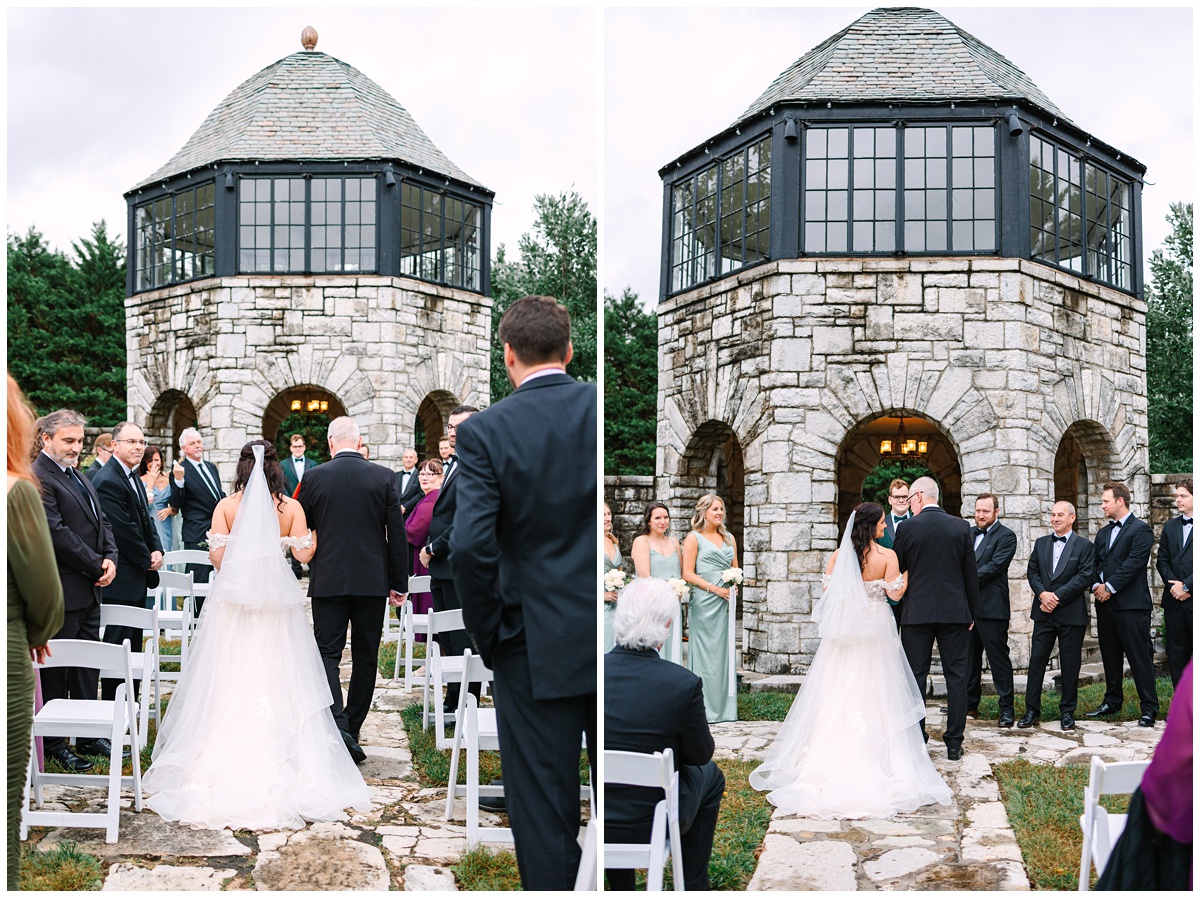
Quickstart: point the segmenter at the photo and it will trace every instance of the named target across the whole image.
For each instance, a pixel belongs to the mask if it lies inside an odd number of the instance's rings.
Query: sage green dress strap
[[[604,601],[604,653],[610,651],[615,645],[615,638],[613,632],[613,617],[615,613],[615,603]],[[623,569],[625,560],[617,547],[615,560],[609,558],[606,551],[602,551],[603,563],[603,575],[607,575],[611,571],[617,569]]]
[[[737,720],[737,706],[736,695],[729,695],[729,643],[728,602],[717,595],[692,585],[690,597],[689,619],[688,668],[702,679],[705,706],[709,723]],[[698,547],[695,571],[699,577],[713,585],[721,585],[721,574],[733,564],[734,551],[731,545],[719,547],[703,536],[695,534]]]
[[[682,578],[681,558],[678,551],[665,556],[649,548],[649,568],[651,577],[667,580],[673,578],[678,579]],[[675,658],[673,649],[674,643],[673,634],[669,634],[668,638],[660,651],[660,655],[663,659],[677,663],[681,663],[681,659]]]

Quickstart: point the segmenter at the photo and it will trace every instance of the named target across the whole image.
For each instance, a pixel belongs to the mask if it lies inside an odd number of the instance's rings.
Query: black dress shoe
[[[968,708],[966,712],[966,716],[973,719],[978,719],[979,715],[978,708]]]
[[[478,806],[482,809],[498,813],[506,813],[506,806],[504,796],[497,796],[495,797],[480,797],[478,800]],[[502,785],[502,778],[492,779],[490,785]]]
[[[1142,727],[1153,727],[1155,724],[1155,715],[1151,714],[1143,714],[1138,721],[1138,725]]]
[[[1014,724],[1014,712],[1010,710],[1008,711],[1001,711],[997,727],[1004,728],[1011,728]]]
[[[947,756],[948,760],[954,761],[961,760],[963,753],[963,749],[960,747],[948,747],[947,752]]]
[[[1103,704],[1096,709],[1089,712],[1085,712],[1085,717],[1092,718],[1111,715],[1117,713],[1120,709],[1112,706],[1106,703],[1101,703]]]
[[[76,740],[76,750],[78,754],[111,757],[112,747],[111,741],[107,737],[88,740]],[[125,760],[131,758],[131,751],[129,747],[123,747],[122,756]]]
[[[1076,724],[1073,716],[1069,713],[1064,713],[1061,717],[1061,729],[1064,731],[1076,729]]]
[[[79,773],[85,773],[93,768],[92,762],[78,756],[68,746],[64,745],[59,748],[47,751],[46,754],[57,761],[69,770]]]
[[[1039,719],[1032,711],[1026,711],[1022,718],[1017,722],[1016,727],[1024,729],[1032,727],[1038,723]]]
[[[367,758],[366,754],[351,735],[345,731],[339,731],[346,746],[352,758],[356,764],[360,764]]]

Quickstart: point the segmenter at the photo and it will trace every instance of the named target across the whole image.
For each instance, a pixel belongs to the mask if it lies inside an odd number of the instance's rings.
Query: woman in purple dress
[[[432,513],[443,481],[443,467],[441,461],[429,458],[418,470],[419,483],[425,495],[419,500],[408,515],[405,526],[408,541],[412,550],[411,576],[427,576],[429,572],[426,566],[421,563],[420,550],[427,542]],[[433,603],[431,592],[409,594],[414,614],[424,614],[432,610]],[[414,637],[419,641],[425,641],[424,634],[418,634]]]

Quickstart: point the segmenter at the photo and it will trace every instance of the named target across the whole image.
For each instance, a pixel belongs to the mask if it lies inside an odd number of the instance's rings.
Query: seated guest
[[[615,648],[604,656],[605,700],[605,749],[649,753],[671,748],[679,778],[679,809],[684,882],[687,890],[709,890],[708,865],[725,782],[722,772],[712,760],[714,742],[707,722],[701,680],[687,669],[660,658],[656,651],[665,641],[678,599],[664,580],[649,578],[634,581],[621,592],[614,618]],[[655,805],[663,798],[661,790],[616,785],[605,787],[604,839],[607,844],[644,842],[649,839]],[[606,870],[610,887],[615,890],[633,890],[633,870]]]
[[[441,461],[429,458],[420,468],[417,475],[423,495],[409,511],[405,525],[407,538],[411,551],[411,577],[429,576],[428,567],[421,563],[420,550],[427,544],[433,508],[436,503],[443,481]],[[432,592],[409,593],[408,599],[412,602],[414,614],[426,614],[433,610]],[[425,634],[415,634],[414,640],[425,642]]]

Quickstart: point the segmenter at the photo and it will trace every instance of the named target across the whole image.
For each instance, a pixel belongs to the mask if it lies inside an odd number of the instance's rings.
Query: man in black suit
[[[1111,522],[1099,530],[1094,542],[1096,579],[1091,591],[1096,602],[1097,630],[1106,687],[1103,703],[1085,716],[1096,717],[1117,713],[1123,705],[1123,668],[1127,657],[1141,704],[1140,726],[1153,727],[1159,709],[1153,672],[1150,627],[1152,602],[1148,581],[1148,563],[1153,544],[1153,534],[1150,526],[1130,512],[1131,493],[1125,483],[1109,482],[1103,487],[1101,507]]]
[[[112,435],[108,433],[101,433],[96,438],[93,445],[93,451],[94,461],[88,467],[84,473],[89,480],[94,480],[95,477],[112,456]]]
[[[1036,539],[1027,567],[1027,578],[1033,593],[1033,604],[1030,612],[1033,628],[1026,695],[1026,712],[1017,725],[1021,729],[1032,727],[1040,720],[1042,687],[1046,669],[1056,638],[1058,642],[1061,673],[1060,725],[1063,730],[1075,730],[1081,652],[1089,616],[1085,595],[1094,577],[1094,548],[1088,540],[1074,535],[1073,528],[1077,511],[1072,503],[1060,500],[1053,505],[1050,521],[1053,533]]]
[[[459,496],[450,542],[450,563],[468,634],[485,662],[493,669],[503,781],[524,890],[571,890],[579,861],[579,762],[582,737],[586,732],[589,757],[595,758],[597,672],[596,625],[597,395],[595,385],[578,383],[564,372],[572,354],[569,312],[551,297],[524,297],[511,305],[498,324],[505,365],[516,392],[462,424],[457,433]]]
[[[910,520],[913,516],[909,506],[909,486],[903,479],[894,479],[889,486],[889,494],[888,499],[890,510],[885,513],[885,533],[878,539],[878,544],[886,548],[893,548],[897,527],[905,521]],[[893,614],[898,631],[899,630],[902,610],[900,600],[892,600],[889,596],[887,600]]]
[[[1172,682],[1176,687],[1193,653],[1192,580],[1192,553],[1193,477],[1180,479],[1175,488],[1175,504],[1181,514],[1166,523],[1162,530],[1156,561],[1156,566],[1164,585],[1162,601],[1166,649]]]
[[[141,429],[131,422],[122,422],[113,429],[113,456],[96,477],[93,484],[104,512],[111,526],[118,554],[116,573],[112,581],[103,591],[102,602],[145,608],[147,590],[157,585],[163,554],[156,524],[147,504],[145,488],[137,473],[147,443]],[[137,627],[107,626],[103,641],[118,644],[128,638],[133,651],[141,651],[143,631]],[[102,699],[114,699],[118,678],[107,678],[102,681]]]
[[[64,597],[64,625],[53,638],[99,641],[101,588],[109,585],[117,573],[117,546],[93,485],[74,468],[82,451],[86,419],[76,411],[62,409],[51,413],[39,422],[42,450],[32,464],[39,480]],[[94,668],[46,668],[40,673],[44,701],[62,698],[93,700],[97,697],[98,673]],[[45,753],[76,772],[91,770],[91,763],[73,752],[62,737],[46,737],[44,744]],[[81,753],[107,755],[111,748],[106,740],[88,740],[77,745]]]
[[[207,549],[207,533],[211,527],[214,508],[225,495],[217,466],[203,459],[203,439],[197,429],[189,427],[181,433],[179,442],[184,458],[182,462],[174,462],[170,505],[179,509],[182,515],[182,538],[185,549]],[[188,565],[186,570],[194,574],[194,582],[207,583],[212,569],[205,565]],[[197,616],[202,609],[203,598],[196,598],[195,609]]]
[[[931,477],[920,477],[910,486],[910,505],[916,516],[897,530],[895,549],[901,571],[908,573],[908,587],[902,603],[901,640],[920,693],[924,694],[936,639],[946,681],[948,713],[943,739],[949,760],[961,760],[966,717],[970,630],[976,615],[978,580],[970,526],[962,518],[953,517],[938,506],[939,488]]]
[[[656,650],[665,642],[678,600],[664,580],[643,577],[622,590],[613,623],[617,646],[604,656],[605,702],[605,749],[649,754],[671,748],[679,778],[679,807],[684,883],[687,891],[709,891],[708,865],[725,782],[722,771],[712,760],[715,744],[707,721],[700,678],[683,667],[661,659]],[[623,786],[605,786],[604,836],[606,843],[643,843],[649,840],[655,806],[663,797],[662,790]],[[609,887],[620,892],[634,890],[634,870],[607,870]]]
[[[341,416],[330,423],[328,433],[331,460],[306,474],[299,498],[309,526],[316,533],[316,553],[309,564],[309,585],[315,638],[323,660],[331,691],[333,716],[351,756],[360,764],[367,756],[358,744],[361,727],[372,704],[385,605],[389,598],[398,605],[408,588],[407,543],[391,470],[363,459],[359,451],[362,441],[355,419]],[[352,670],[344,706],[339,675],[339,665],[350,627]]]
[[[299,486],[305,474],[317,466],[319,462],[306,456],[305,452],[307,447],[306,438],[301,434],[296,433],[290,437],[290,456],[280,463],[288,495],[295,497]],[[289,555],[292,569],[297,579],[303,577],[303,566],[295,557]]]
[[[452,410],[449,416],[447,429],[451,452],[445,459],[443,483],[433,507],[427,538],[427,544],[421,551],[420,560],[429,570],[434,611],[454,610],[462,607],[455,584],[450,561],[450,541],[456,514],[459,477],[457,458],[452,452],[457,443],[457,430],[472,415],[478,411],[475,407],[463,405]],[[443,655],[461,655],[471,644],[465,631],[456,630],[438,634],[438,643]],[[448,684],[443,709],[453,714],[457,707],[460,690],[459,683]],[[478,695],[478,683],[471,686],[472,693]]]
[[[420,486],[417,467],[418,457],[416,449],[408,448],[403,451],[402,458],[402,469],[395,474],[395,482],[402,513],[406,520],[408,514],[424,495],[423,491]]]
[[[972,535],[978,582],[978,602],[970,642],[970,669],[967,693],[967,715],[977,717],[982,691],[982,660],[985,650],[999,700],[1000,710],[998,727],[1011,728],[1015,720],[1013,674],[1008,642],[1010,607],[1008,569],[1015,555],[1017,542],[1015,533],[998,521],[998,499],[993,493],[982,493],[976,499],[974,516],[976,525]]]

